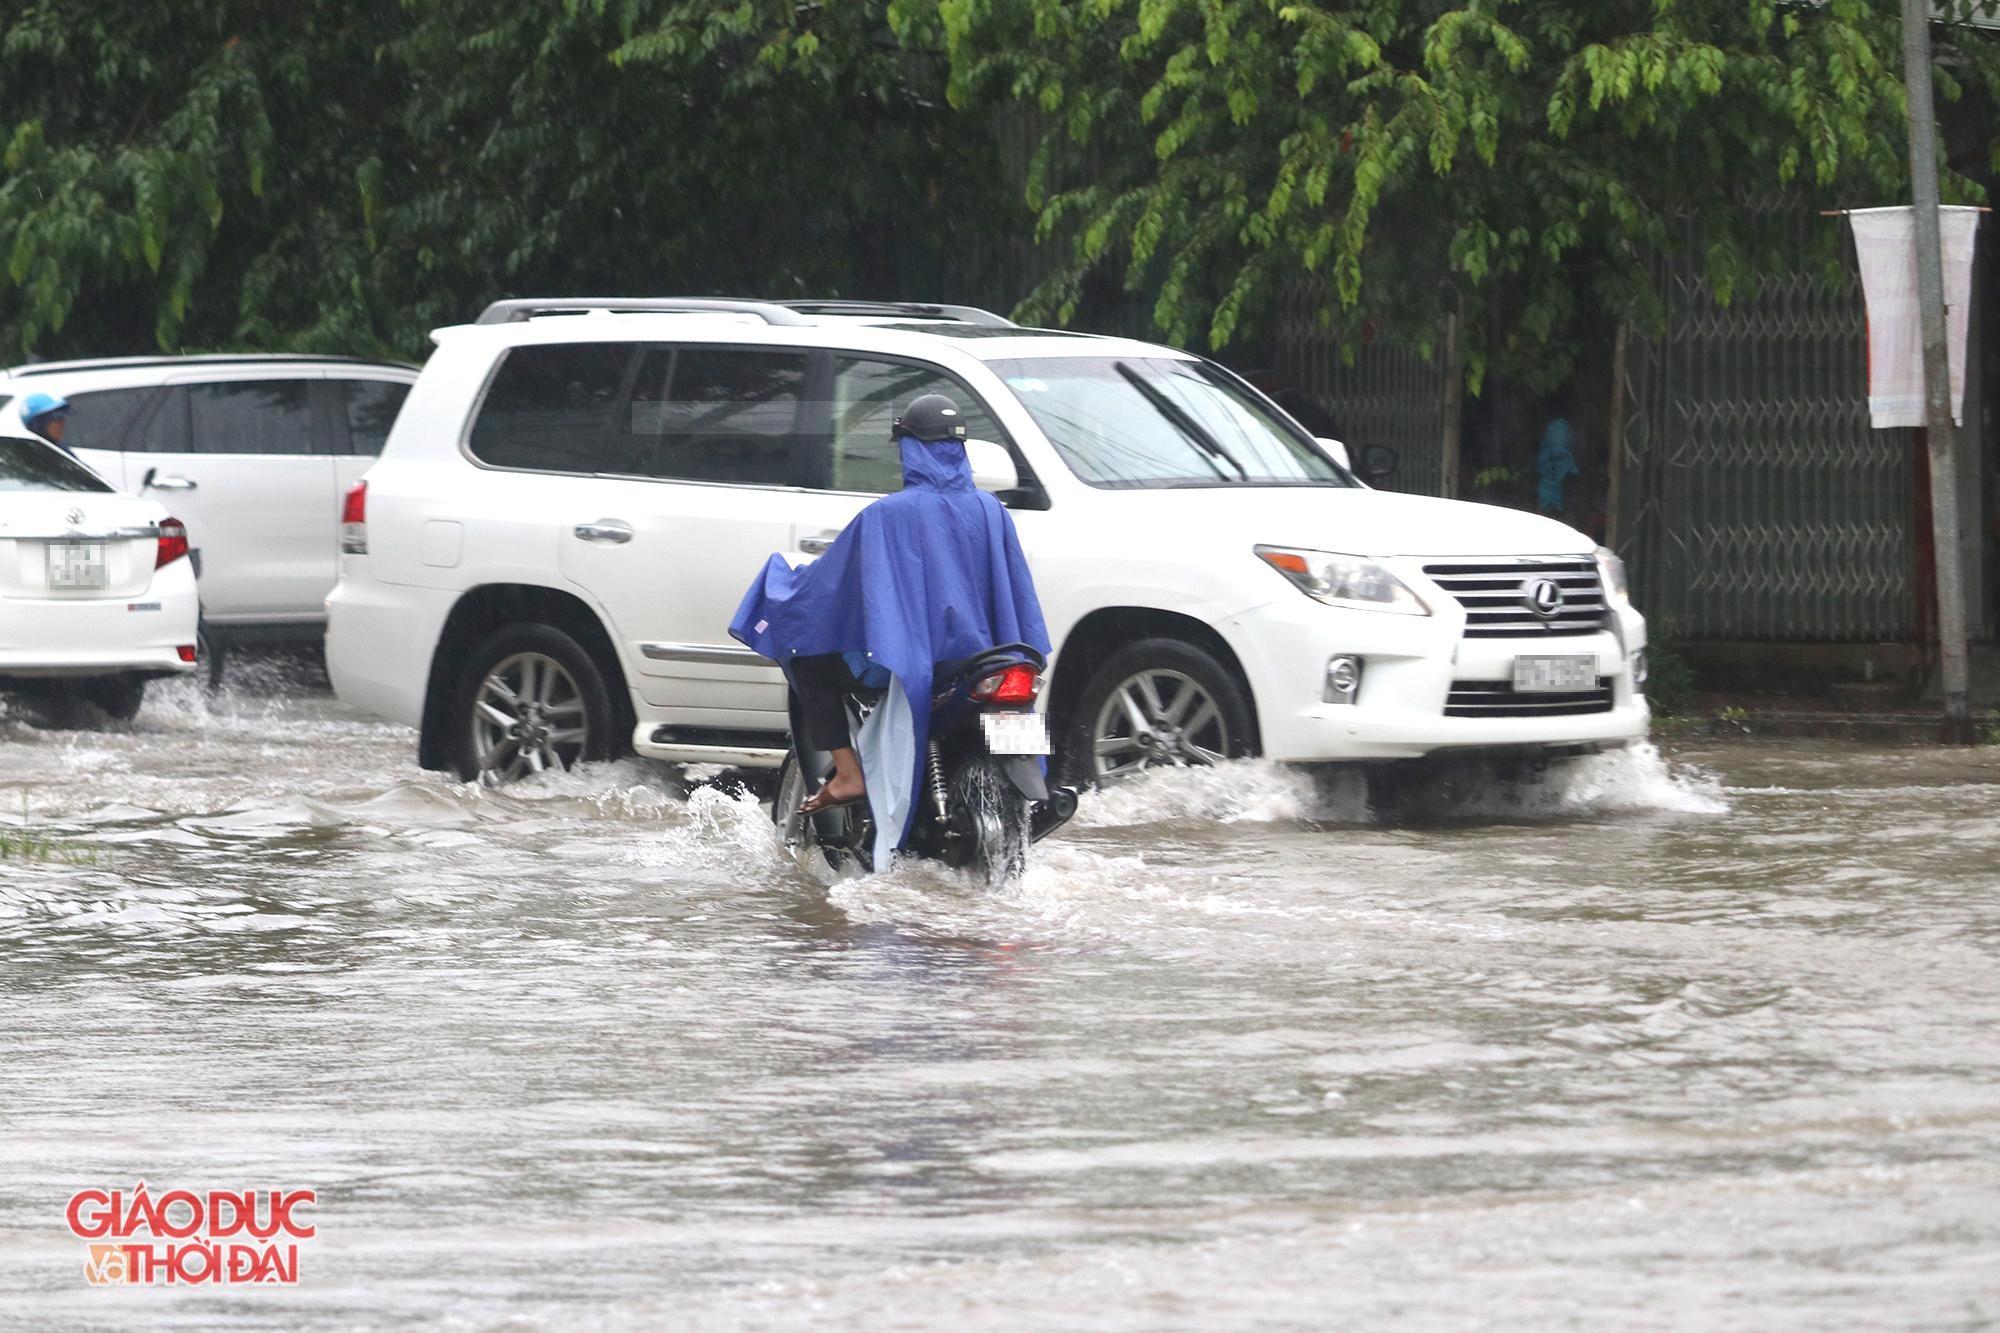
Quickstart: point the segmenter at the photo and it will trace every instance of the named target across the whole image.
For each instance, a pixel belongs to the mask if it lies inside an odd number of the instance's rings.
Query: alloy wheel
[[[1227,720],[1211,694],[1192,677],[1179,671],[1164,668],[1139,671],[1119,683],[1107,696],[1094,721],[1091,734],[1093,774],[1099,780],[1112,780],[1155,767],[1204,766],[1221,762],[1234,750]]]
[[[487,672],[478,689],[471,712],[472,741],[482,783],[497,785],[549,770],[566,771],[582,759],[589,741],[588,715],[581,689],[569,671],[554,658],[539,652],[520,652],[502,659]]]

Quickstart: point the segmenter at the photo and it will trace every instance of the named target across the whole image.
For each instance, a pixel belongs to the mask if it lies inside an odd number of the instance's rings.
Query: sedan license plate
[[[48,587],[52,590],[102,590],[108,588],[108,571],[104,542],[56,542],[47,547],[46,567]]]
[[[1597,660],[1594,655],[1563,655],[1559,656],[1523,656],[1515,658],[1513,672],[1513,688],[1518,693],[1554,693],[1587,691],[1596,688]]]
[[[1037,712],[990,712],[980,715],[989,752],[996,755],[1022,755],[1045,756],[1050,752],[1050,741],[1045,717]]]

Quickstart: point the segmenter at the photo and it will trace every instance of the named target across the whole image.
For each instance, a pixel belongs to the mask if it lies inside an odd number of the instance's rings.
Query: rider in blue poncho
[[[964,420],[949,397],[931,393],[913,401],[891,430],[901,450],[904,489],[869,504],[815,563],[796,569],[775,554],[751,585],[731,625],[731,635],[782,667],[800,703],[801,745],[832,754],[836,771],[808,805],[807,812],[868,799],[877,832],[874,865],[885,869],[889,852],[906,843],[924,772],[933,668],[998,646],[1023,642],[1046,655],[1051,643],[1011,517],[994,497],[975,488],[966,453]],[[850,736],[842,697],[857,679],[887,691],[860,736]]]

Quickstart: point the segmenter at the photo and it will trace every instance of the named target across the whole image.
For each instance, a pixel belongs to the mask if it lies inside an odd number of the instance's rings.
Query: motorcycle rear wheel
[[[806,874],[825,883],[866,872],[869,866],[846,847],[821,841],[819,820],[866,818],[858,812],[866,807],[853,807],[816,818],[804,816],[799,810],[810,794],[795,752],[788,753],[781,765],[771,814],[785,853]]]
[[[962,765],[951,779],[950,804],[965,822],[968,856],[965,867],[996,887],[1010,883],[1025,873],[1028,847],[1031,841],[1028,801],[992,757],[981,755]]]

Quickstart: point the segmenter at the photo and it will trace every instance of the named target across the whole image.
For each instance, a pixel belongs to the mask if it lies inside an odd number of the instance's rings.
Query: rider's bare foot
[[[855,751],[849,747],[832,751],[835,772],[821,788],[801,806],[801,814],[811,814],[856,803],[866,796],[865,780]]]
[[[830,781],[822,787],[800,807],[802,814],[814,814],[826,810],[855,804],[866,795],[865,785],[856,784],[852,789],[844,790],[834,782]]]

